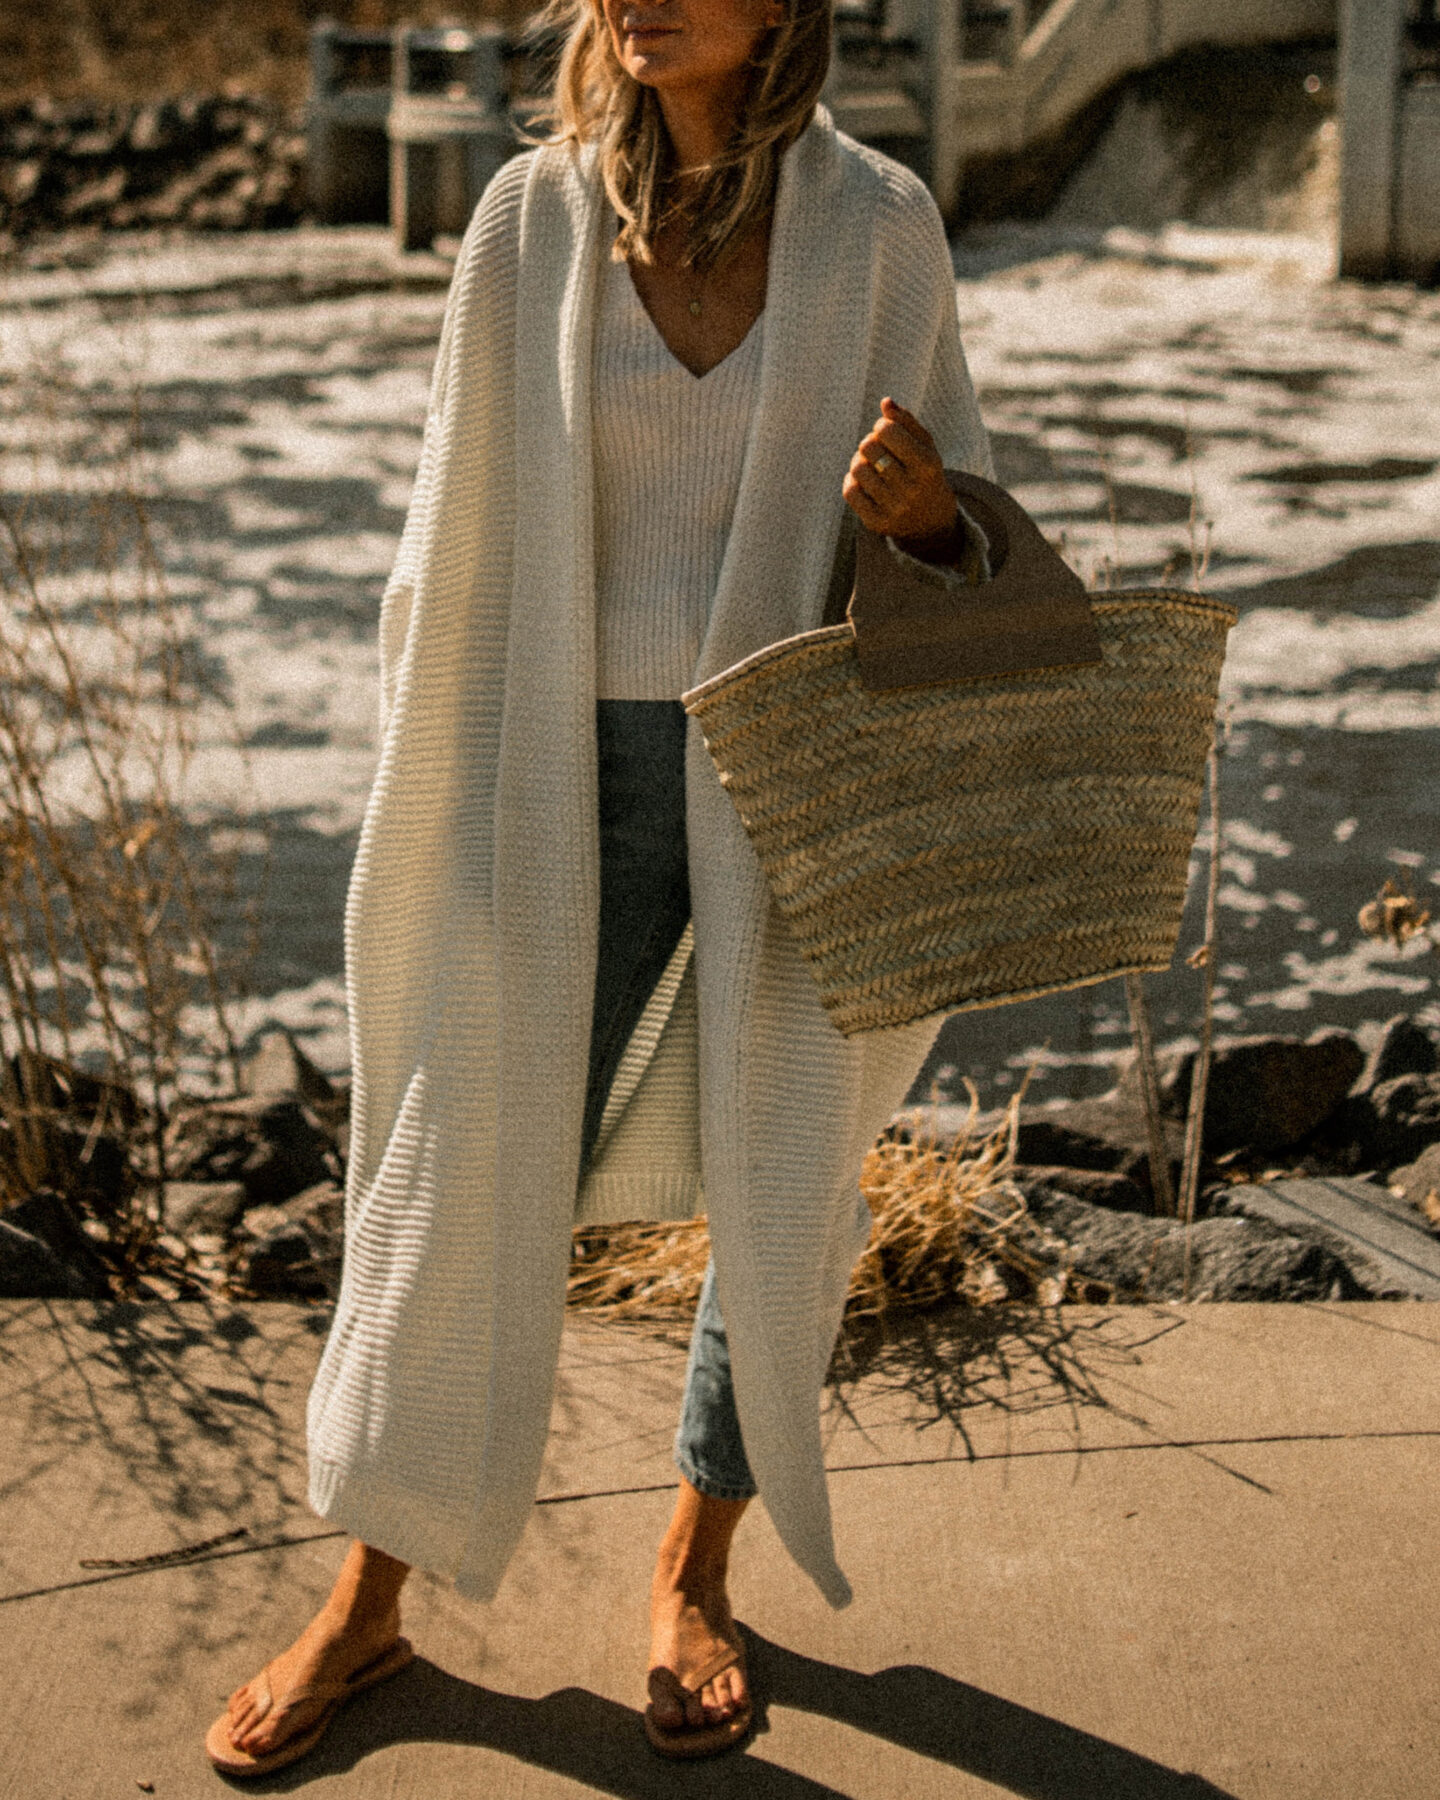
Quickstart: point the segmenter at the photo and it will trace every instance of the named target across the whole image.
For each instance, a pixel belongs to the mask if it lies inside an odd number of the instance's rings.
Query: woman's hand
[[[906,552],[936,562],[957,560],[964,542],[957,500],[945,479],[942,462],[931,435],[910,412],[888,397],[881,401],[882,415],[859,445],[844,482],[842,495],[862,524],[875,533],[894,538]]]

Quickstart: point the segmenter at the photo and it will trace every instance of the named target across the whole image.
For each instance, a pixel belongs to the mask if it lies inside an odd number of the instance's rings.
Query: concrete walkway
[[[1210,1794],[1260,1800],[1431,1800],[1440,1791],[1436,1499],[1440,1486],[1440,1309],[1419,1303],[1302,1306],[1216,1306],[960,1316],[919,1329],[851,1367],[832,1399],[829,1455],[839,1543],[857,1603],[833,1614],[792,1568],[758,1507],[741,1529],[735,1598],[769,1716],[745,1753],[686,1769],[653,1758],[638,1727],[649,1563],[672,1499],[668,1448],[684,1368],[681,1349],[632,1330],[579,1323],[568,1332],[542,1503],[496,1604],[472,1606],[426,1578],[413,1582],[406,1616],[418,1663],[341,1718],[309,1761],[252,1789],[355,1797],[760,1796],[767,1800],[964,1800],[987,1794],[1046,1800],[1168,1800]],[[12,1301],[0,1308],[0,1796],[5,1800],[189,1800],[222,1792],[199,1743],[224,1694],[292,1636],[324,1594],[344,1548],[304,1509],[301,1419],[325,1321],[306,1307],[117,1307]],[[250,1534],[189,1565],[107,1572],[80,1564],[170,1551],[245,1526]]]

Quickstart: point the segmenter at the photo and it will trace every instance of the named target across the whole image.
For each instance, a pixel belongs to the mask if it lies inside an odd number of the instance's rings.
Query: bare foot
[[[393,1645],[400,1634],[400,1613],[398,1603],[387,1611],[359,1622],[333,1613],[327,1605],[290,1646],[269,1664],[267,1677],[274,1705],[264,1710],[263,1685],[258,1677],[234,1690],[228,1701],[230,1743],[235,1749],[256,1757],[270,1752],[313,1722],[327,1703],[321,1699],[302,1699],[289,1709],[282,1704],[287,1691],[314,1682],[344,1681]]]
[[[723,1649],[740,1644],[722,1577],[678,1579],[658,1569],[652,1584],[649,1695],[655,1722],[666,1730],[720,1723],[741,1710],[749,1695],[744,1669],[730,1666],[704,1685],[698,1694],[682,1697],[675,1684],[667,1680],[662,1671],[669,1670],[683,1682]]]

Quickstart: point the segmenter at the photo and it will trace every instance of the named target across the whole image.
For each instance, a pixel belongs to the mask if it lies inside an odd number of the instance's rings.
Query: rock
[[[1435,1072],[1440,1063],[1434,1038],[1403,1013],[1386,1022],[1379,1039],[1367,1058],[1361,1073],[1350,1092],[1355,1095],[1368,1094],[1381,1084],[1406,1074],[1428,1075]]]
[[[134,1095],[123,1083],[90,1075],[54,1058],[24,1050],[0,1065],[0,1128],[20,1132],[23,1119],[34,1160],[28,1164],[30,1181],[64,1193],[73,1204],[103,1219],[122,1207],[133,1189],[134,1177],[129,1158],[129,1139],[142,1114]]]
[[[318,1183],[337,1179],[342,1171],[332,1143],[316,1116],[297,1100],[254,1095],[189,1107],[171,1119],[166,1132],[168,1175],[179,1182],[242,1182],[250,1205],[280,1203]]]
[[[124,127],[107,122],[89,130],[72,134],[67,147],[69,156],[74,159],[86,161],[108,159],[114,156],[124,140]]]
[[[298,1098],[309,1104],[332,1105],[337,1099],[337,1090],[328,1077],[312,1062],[287,1030],[277,1029],[264,1033],[255,1051],[242,1066],[239,1084],[243,1093],[271,1098]]]
[[[72,105],[42,101],[23,103],[0,120],[0,213],[11,236],[73,223],[118,228],[175,222],[217,230],[291,224],[300,216],[304,172],[292,151],[304,138],[303,108],[285,108],[267,100],[194,95],[148,105]]]
[[[1405,1073],[1381,1080],[1367,1091],[1354,1092],[1325,1124],[1313,1145],[1342,1173],[1394,1170],[1416,1161],[1430,1144],[1440,1142],[1440,1071],[1433,1073]]]
[[[25,157],[43,149],[48,141],[48,133],[33,120],[22,115],[10,117],[4,127],[4,141],[5,153],[10,157]]]
[[[131,122],[128,136],[130,149],[137,154],[147,155],[167,148],[173,139],[175,126],[174,109],[162,102],[143,105],[138,108]]]
[[[1139,1102],[1118,1089],[1098,1098],[1020,1109],[1016,1163],[1034,1167],[1057,1166],[1072,1170],[1091,1170],[1123,1176],[1140,1189],[1146,1209],[1151,1203],[1147,1127]],[[917,1134],[933,1136],[938,1147],[949,1148],[962,1130],[968,1109],[958,1106],[909,1109],[896,1116],[890,1130],[902,1140]],[[1184,1135],[1182,1122],[1162,1118],[1162,1129],[1170,1156],[1172,1180],[1177,1183]],[[978,1142],[999,1124],[1002,1116],[998,1112],[980,1116],[971,1140]]]
[[[47,1129],[50,1181],[77,1207],[99,1219],[113,1217],[124,1205],[134,1191],[135,1176],[125,1138],[111,1131],[92,1129],[93,1122],[63,1117],[49,1122]]]
[[[1280,1301],[1368,1297],[1343,1260],[1319,1240],[1285,1231],[1264,1220],[1238,1216],[1202,1219],[1190,1228],[1190,1275],[1187,1294],[1191,1300]],[[1028,1197],[1031,1216],[1065,1246],[1059,1257],[1082,1278],[1111,1288],[1117,1299],[1159,1301],[1185,1298],[1185,1227],[1177,1222],[1109,1211],[1057,1191],[1038,1189]]]
[[[1427,1147],[1414,1162],[1395,1169],[1390,1175],[1389,1186],[1396,1191],[1427,1220],[1433,1229],[1440,1231],[1440,1142]]]
[[[1117,1089],[1105,1096],[1037,1110],[1028,1118],[1023,1108],[1017,1143],[1017,1162],[1047,1164],[1105,1172],[1125,1179],[1139,1189],[1144,1211],[1152,1207],[1148,1130],[1142,1105]],[[1172,1185],[1178,1186],[1184,1138],[1183,1121],[1162,1117],[1161,1128],[1169,1157]]]
[[[128,1128],[136,1125],[145,1113],[133,1090],[116,1078],[94,1075],[60,1059],[25,1050],[10,1059],[9,1074],[33,1102],[55,1112],[72,1112],[88,1120],[103,1108],[108,1115]]]
[[[202,197],[193,201],[188,209],[187,224],[194,229],[231,231],[245,229],[250,223],[250,196],[242,191],[244,184],[243,180],[234,191],[219,197]],[[254,188],[258,190],[258,183],[252,176],[244,179],[254,182]]]
[[[43,1190],[0,1213],[0,1298],[110,1298],[110,1287],[104,1266],[70,1207],[59,1194]]]
[[[6,1215],[0,1214],[0,1299],[55,1298],[98,1298],[86,1279],[75,1272],[40,1239],[10,1222]]]
[[[1060,1107],[1030,1110],[1022,1108],[1016,1142],[1017,1161],[1039,1166],[1056,1165],[1071,1168],[1114,1172],[1125,1162],[1135,1147],[1119,1114],[1100,1111],[1100,1103],[1080,1103]]]
[[[334,1298],[338,1291],[343,1245],[343,1190],[334,1182],[323,1182],[296,1196],[283,1206],[265,1206],[247,1209],[241,1222],[241,1231],[254,1240],[244,1247],[235,1274],[252,1292],[269,1297]]]
[[[348,1153],[348,1129],[350,1090],[348,1081],[334,1082],[310,1060],[288,1030],[278,1029],[266,1034],[241,1070],[240,1083],[243,1092],[261,1099],[299,1099],[324,1129],[342,1162]]]
[[[1416,1160],[1427,1146],[1440,1140],[1440,1076],[1408,1074],[1378,1084],[1368,1095],[1362,1096],[1352,1115],[1360,1122],[1357,1138],[1364,1162],[1380,1169],[1393,1169]]]
[[[31,201],[39,187],[44,173],[44,163],[39,157],[32,157],[12,164],[0,171],[0,192],[9,204],[16,207],[23,207]]]
[[[77,222],[96,218],[112,209],[124,194],[127,182],[127,171],[117,165],[98,178],[84,183],[67,194],[60,205],[65,219]]]
[[[1050,1188],[1107,1210],[1133,1212],[1148,1215],[1152,1210],[1149,1192],[1129,1176],[1112,1171],[1049,1166],[1016,1165],[1013,1177],[1027,1197],[1032,1185]]]
[[[196,141],[207,140],[214,136],[214,121],[221,102],[214,96],[192,92],[180,96],[174,103],[174,114],[179,134],[187,140]]]
[[[1263,1220],[1219,1217],[1201,1220],[1193,1226],[1188,1297],[1202,1301],[1289,1301],[1368,1298],[1370,1291],[1358,1282],[1344,1259],[1322,1242],[1269,1225]],[[1162,1291],[1167,1298],[1179,1298],[1185,1291],[1183,1228],[1176,1227],[1159,1247],[1152,1271],[1152,1291]]]
[[[1210,1158],[1241,1148],[1268,1156],[1299,1143],[1324,1124],[1344,1100],[1364,1065],[1365,1058],[1354,1038],[1347,1032],[1327,1031],[1305,1041],[1276,1035],[1222,1041],[1213,1052],[1207,1088],[1203,1150]],[[1188,1109],[1196,1052],[1185,1054],[1161,1084],[1162,1110],[1167,1116],[1183,1119]]]
[[[247,1205],[248,1197],[244,1183],[239,1181],[204,1182],[171,1181],[164,1184],[161,1199],[161,1213],[165,1229],[181,1236],[214,1233],[227,1234],[234,1226]]]

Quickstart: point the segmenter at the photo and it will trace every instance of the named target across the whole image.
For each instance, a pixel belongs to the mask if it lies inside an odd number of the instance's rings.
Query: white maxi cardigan
[[[935,1032],[934,1022],[846,1041],[830,1024],[692,721],[686,757],[694,967],[678,956],[631,1045],[594,1171],[577,1203],[576,1183],[597,946],[598,862],[590,381],[597,278],[611,223],[592,153],[548,147],[511,160],[486,190],[466,235],[449,296],[414,495],[381,614],[382,748],[353,872],[345,921],[354,1089],[344,1272],[335,1318],[309,1401],[310,1500],[320,1514],[394,1556],[449,1577],[469,1597],[493,1596],[533,1504],[550,1417],[572,1228],[577,1218],[676,1217],[707,1210],[746,1452],[778,1535],[833,1606],[851,1598],[834,1550],[817,1403],[866,1215],[856,1187],[860,1160],[911,1085]],[[773,220],[760,387],[736,508],[695,681],[820,620],[841,540],[843,474],[886,393],[909,405],[933,432],[947,466],[988,473],[987,446],[961,349],[952,270],[940,218],[924,185],[897,164],[837,133],[823,109],[784,157]]]

